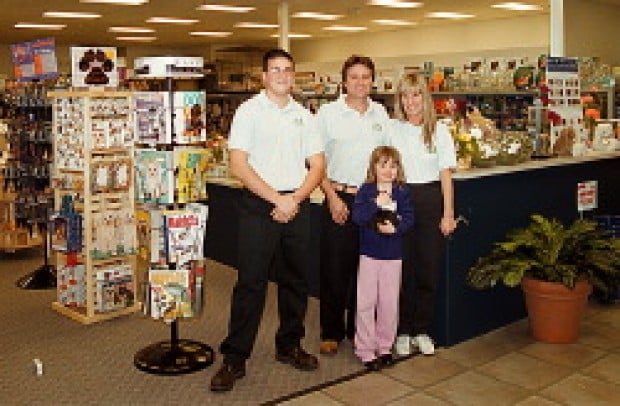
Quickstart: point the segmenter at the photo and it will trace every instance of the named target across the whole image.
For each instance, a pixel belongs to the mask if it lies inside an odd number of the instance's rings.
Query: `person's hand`
[[[455,220],[453,216],[443,216],[441,220],[440,221],[439,227],[441,231],[444,236],[447,236],[454,232],[457,226],[457,222]]]
[[[349,214],[349,210],[346,205],[346,204],[338,195],[334,195],[331,199],[328,199],[328,203],[331,216],[333,221],[338,224],[343,225],[347,221]]]
[[[378,231],[382,234],[393,234],[396,232],[396,228],[393,223],[387,220],[384,221],[384,222],[377,225]]]
[[[298,210],[298,203],[291,192],[290,194],[279,195],[274,204],[276,210],[280,211],[285,215],[292,218]]]
[[[392,200],[389,192],[385,191],[379,191],[378,195],[375,201],[377,205],[377,206],[381,207],[390,205],[392,202]]]
[[[286,223],[293,219],[294,217],[297,213],[297,211],[289,215],[281,211],[276,208],[274,208],[271,213],[271,216],[274,221],[281,223]]]

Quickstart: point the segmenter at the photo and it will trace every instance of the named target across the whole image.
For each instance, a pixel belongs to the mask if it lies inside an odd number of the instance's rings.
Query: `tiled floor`
[[[399,363],[392,368],[365,375],[286,402],[287,406],[386,405],[474,405],[478,406],[489,405],[620,405],[620,304],[605,306],[592,303],[588,308],[579,341],[574,344],[547,344],[534,341],[527,333],[527,320],[522,320],[483,336],[446,349],[439,349],[434,357],[415,356]]]

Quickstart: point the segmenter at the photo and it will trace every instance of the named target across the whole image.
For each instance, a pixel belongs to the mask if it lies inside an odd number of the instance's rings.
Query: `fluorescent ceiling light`
[[[219,37],[226,37],[232,35],[232,32],[218,31],[198,31],[194,32],[190,32],[190,35],[195,36],[200,36]]]
[[[517,11],[531,11],[540,10],[543,8],[537,5],[527,4],[516,2],[506,2],[492,5],[491,7],[496,8],[512,10]]]
[[[293,18],[299,18],[314,19],[326,21],[332,21],[340,18],[344,16],[340,15],[334,14],[327,14],[316,12],[298,12],[292,15]]]
[[[416,8],[421,7],[425,4],[421,2],[414,2],[394,0],[369,0],[368,3],[369,5],[380,6],[395,8]]]
[[[34,23],[20,22],[14,25],[15,28],[31,29],[52,30],[61,30],[67,27],[63,24],[42,24]]]
[[[161,23],[182,24],[193,24],[199,22],[199,20],[195,19],[183,19],[171,17],[152,17],[145,21],[148,23]]]
[[[118,27],[109,27],[108,30],[109,32],[124,33],[150,33],[155,32],[155,30],[150,28],[136,27],[120,27],[116,26]]]
[[[257,8],[250,6],[234,6],[226,5],[208,4],[197,6],[196,10],[211,11],[233,12],[234,13],[246,13],[254,10]]]
[[[99,3],[103,4],[122,5],[141,5],[145,4],[149,2],[149,0],[80,0],[81,3]]]
[[[234,27],[241,28],[278,28],[277,24],[262,23],[250,22],[239,22],[234,25]]]
[[[462,19],[475,17],[474,15],[468,14],[464,14],[456,12],[432,12],[426,14],[427,19],[428,18],[436,18],[457,19]]]
[[[144,42],[150,42],[154,41],[158,38],[153,36],[151,37],[145,37],[147,36],[141,37],[121,36],[117,37],[116,36],[116,40],[125,41]]]
[[[414,25],[417,23],[402,20],[386,19],[376,19],[372,21],[380,25],[397,26],[405,26]]]
[[[96,13],[76,12],[65,12],[49,11],[43,13],[43,17],[56,18],[77,18],[90,19],[99,18],[102,16]]]
[[[309,38],[313,36],[309,34],[294,33],[290,33],[286,36],[289,38]],[[274,34],[270,36],[274,38],[279,38],[279,36],[278,34]]]
[[[350,26],[334,25],[332,26],[324,27],[323,30],[335,31],[339,31],[354,32],[367,30],[367,27],[357,26]]]

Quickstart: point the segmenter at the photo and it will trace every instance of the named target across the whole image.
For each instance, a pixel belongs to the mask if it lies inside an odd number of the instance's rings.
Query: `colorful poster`
[[[58,76],[57,61],[55,51],[55,42],[53,38],[49,38],[11,45],[10,47],[15,78],[18,82],[22,82],[45,79],[53,79]]]

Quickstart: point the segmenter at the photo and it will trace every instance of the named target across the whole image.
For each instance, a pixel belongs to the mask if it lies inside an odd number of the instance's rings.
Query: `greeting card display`
[[[169,270],[149,269],[150,305],[150,315],[155,319],[162,319],[166,321],[171,321],[179,318],[188,317],[192,317],[192,305],[190,297],[190,271],[186,269],[176,270]]]
[[[134,305],[135,293],[133,279],[133,270],[128,266],[121,265],[119,266],[98,270],[96,274],[96,299],[95,304],[97,311],[103,313],[126,308]]]
[[[206,115],[205,111],[206,105],[206,96],[204,92],[196,91],[186,92],[174,92],[174,114],[174,142],[178,144],[191,144],[206,141],[206,127],[205,129]]]
[[[168,97],[167,92],[136,92],[134,95],[135,117],[135,141],[138,143],[151,145],[160,144],[168,144],[172,142],[170,115]]]
[[[206,179],[213,160],[213,155],[211,151],[207,149],[180,149],[178,148],[174,150],[174,160],[175,172],[177,175],[175,186],[176,196],[176,202],[181,203],[193,202],[207,198],[206,187]]]
[[[173,156],[171,151],[159,151],[148,149],[137,149],[135,155],[136,183],[136,197],[139,202],[144,202],[168,204],[174,202]]]

